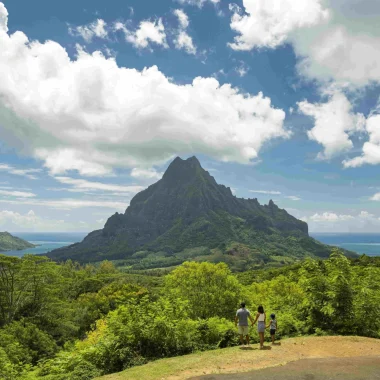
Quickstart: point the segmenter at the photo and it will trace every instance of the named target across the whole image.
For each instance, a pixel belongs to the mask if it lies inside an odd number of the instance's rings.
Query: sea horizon
[[[43,254],[55,249],[70,245],[82,241],[89,232],[9,232],[13,235],[28,241],[33,244],[38,245],[34,248],[30,248],[25,250],[0,252],[5,255],[21,257],[26,254]],[[311,232],[309,235],[322,243],[339,247],[356,252],[359,254],[365,254],[369,256],[380,256],[380,233],[356,233],[344,232],[340,233],[334,232]]]

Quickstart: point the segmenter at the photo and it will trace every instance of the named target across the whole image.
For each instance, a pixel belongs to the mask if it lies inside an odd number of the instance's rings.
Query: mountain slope
[[[0,252],[4,252],[12,250],[21,250],[29,248],[33,248],[36,246],[24,240],[14,236],[7,232],[0,232]]]
[[[269,261],[270,256],[288,256],[300,258],[308,255],[326,257],[330,254],[331,249],[309,237],[307,224],[295,218],[276,206],[273,201],[263,206],[255,199],[246,199],[236,198],[228,187],[217,184],[212,176],[202,168],[195,156],[185,160],[177,157],[169,166],[162,179],[136,195],[123,215],[118,213],[110,217],[102,230],[93,231],[82,242],[50,252],[48,256],[59,260],[71,258],[81,261],[97,261],[105,258],[114,259],[129,259],[137,263],[153,252],[158,252],[165,257],[172,257],[174,261],[166,260],[166,263],[178,264],[188,257],[178,257],[178,253],[190,248],[205,247],[204,256],[213,256],[216,260],[229,262],[233,257],[242,256],[246,259],[253,256],[256,261]],[[146,252],[141,254],[136,257],[136,252]]]

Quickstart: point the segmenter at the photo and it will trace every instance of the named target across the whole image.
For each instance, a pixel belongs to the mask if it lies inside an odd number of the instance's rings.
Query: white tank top
[[[259,315],[258,321],[260,322],[264,322],[265,320],[265,313],[263,313]]]

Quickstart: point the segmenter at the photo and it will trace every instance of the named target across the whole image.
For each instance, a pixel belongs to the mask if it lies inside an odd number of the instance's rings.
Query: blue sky
[[[217,181],[231,187],[237,197],[257,197],[262,204],[271,199],[297,217],[307,221],[312,232],[380,232],[380,179],[378,175],[380,160],[380,29],[380,6],[369,0],[285,0],[281,2],[266,0],[192,0],[68,1],[64,2],[12,0],[0,2],[0,73],[0,231],[89,231],[100,228],[114,211],[123,212],[134,194],[159,179],[173,157],[196,155]]]

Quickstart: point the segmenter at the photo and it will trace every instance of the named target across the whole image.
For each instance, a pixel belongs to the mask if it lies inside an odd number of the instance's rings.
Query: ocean
[[[326,244],[332,245],[344,248],[358,253],[359,254],[365,254],[368,256],[380,256],[380,234],[366,233],[354,234],[356,233],[310,233],[310,236]]]
[[[326,244],[338,246],[356,252],[360,254],[364,253],[369,256],[380,256],[380,234],[373,234],[333,233],[309,233],[312,237]],[[37,245],[35,248],[18,251],[9,251],[5,252],[3,254],[21,257],[26,253],[39,254],[43,254],[60,247],[69,245],[83,240],[87,233],[14,233],[14,235]]]
[[[83,240],[87,233],[55,233],[51,232],[45,233],[33,233],[27,232],[23,233],[21,232],[19,233],[12,233],[12,235],[16,236],[25,240],[33,244],[38,245],[34,248],[29,248],[25,250],[16,251],[12,251],[2,252],[4,254],[11,256],[16,256],[21,257],[27,253],[34,254],[43,254],[48,252],[54,249],[69,245]]]

